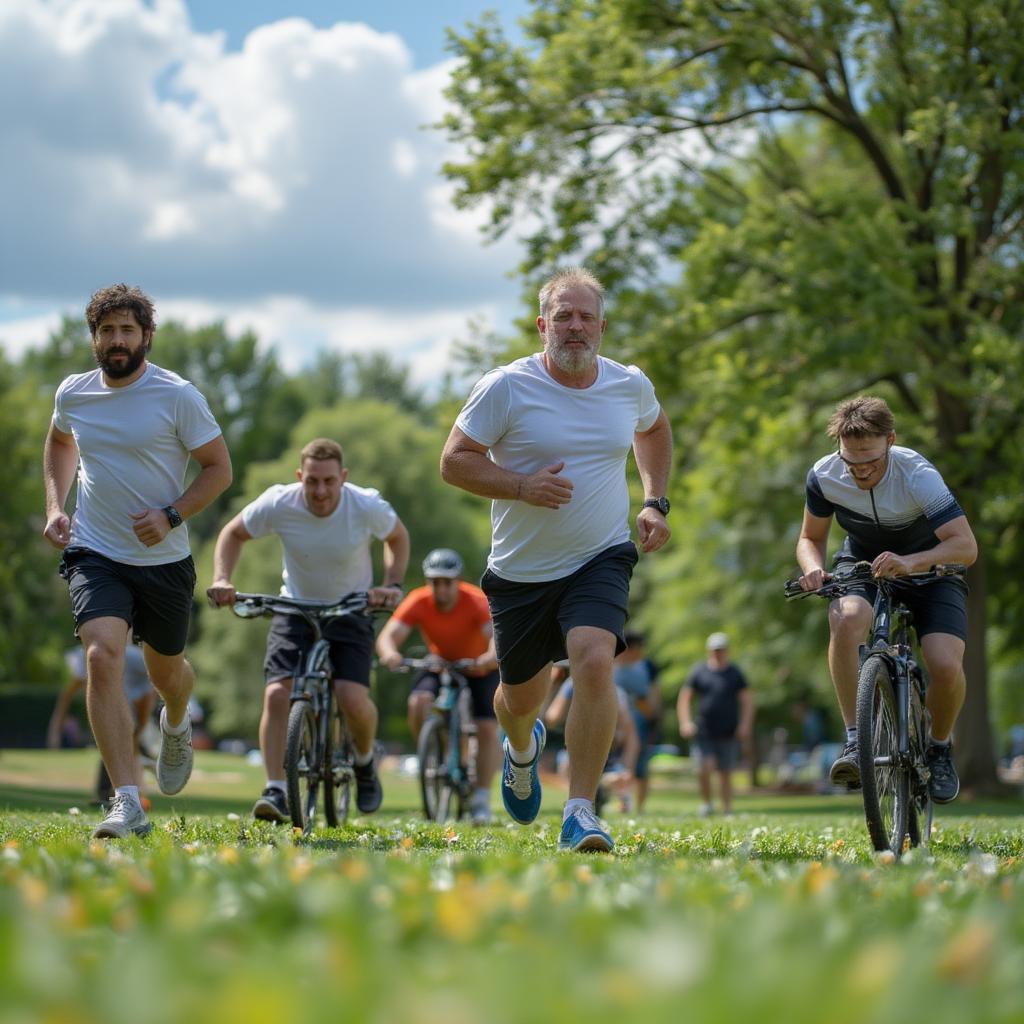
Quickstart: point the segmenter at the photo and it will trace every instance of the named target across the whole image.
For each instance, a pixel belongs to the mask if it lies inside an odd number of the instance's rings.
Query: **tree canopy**
[[[1024,369],[1019,267],[1024,209],[1024,43],[1020,1],[897,3],[892,0],[538,0],[523,24],[524,44],[512,45],[493,16],[450,39],[458,63],[447,95],[454,106],[442,124],[468,155],[446,166],[461,205],[489,204],[489,234],[526,233],[523,274],[529,281],[566,262],[586,262],[613,293],[612,351],[647,368],[676,427],[679,458],[675,549],[649,571],[671,593],[650,624],[668,634],[678,625],[656,621],[695,608],[707,623],[725,616],[741,626],[769,675],[799,670],[802,647],[786,639],[811,627],[777,606],[778,581],[792,565],[803,475],[823,448],[826,415],[840,398],[870,390],[886,396],[897,412],[901,438],[935,460],[967,511],[983,548],[971,578],[968,700],[959,730],[965,778],[983,784],[994,777],[988,718],[986,638],[989,619],[1003,624],[1020,615],[1022,432],[1020,398]],[[1004,632],[992,634],[993,655],[1021,659]],[[694,656],[695,638],[676,635]]]

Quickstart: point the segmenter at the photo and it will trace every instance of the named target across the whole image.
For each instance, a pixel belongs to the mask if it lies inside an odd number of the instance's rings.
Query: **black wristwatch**
[[[183,519],[177,509],[172,505],[168,505],[162,509],[169,522],[171,529],[177,528],[182,525]]]
[[[652,508],[658,510],[664,517],[669,514],[671,506],[669,499],[667,497],[648,498],[642,503],[642,508]]]

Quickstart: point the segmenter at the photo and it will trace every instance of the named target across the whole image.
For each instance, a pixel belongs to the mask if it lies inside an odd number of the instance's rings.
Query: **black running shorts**
[[[172,656],[183,652],[187,639],[196,575],[192,557],[166,564],[137,566],[120,563],[85,547],[69,547],[64,550],[59,571],[68,584],[77,633],[82,625],[92,619],[107,617],[121,618],[132,628],[134,639],[143,641],[161,655]]]
[[[375,634],[371,620],[364,615],[349,615],[327,622],[323,635],[330,641],[330,657],[334,679],[350,681],[369,686],[372,655]],[[264,665],[265,678],[268,683],[283,679],[291,679],[302,666],[303,659],[314,643],[313,628],[298,614],[275,614],[272,619]]]
[[[502,684],[513,685],[527,682],[549,663],[567,658],[566,634],[577,625],[602,628],[616,636],[616,654],[625,649],[623,631],[627,615],[630,579],[638,558],[635,545],[630,541],[604,550],[566,578],[538,583],[509,581],[487,569],[480,583],[490,605]]]

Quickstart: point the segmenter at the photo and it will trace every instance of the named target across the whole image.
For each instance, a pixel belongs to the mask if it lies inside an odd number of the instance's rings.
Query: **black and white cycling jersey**
[[[872,560],[885,550],[900,554],[912,554],[937,545],[936,529],[965,513],[935,467],[919,453],[906,447],[894,446],[890,449],[887,469],[881,481],[872,489],[860,489],[837,452],[819,459],[809,471],[806,487],[806,504],[811,514],[823,518],[833,516],[848,535],[843,549],[859,559]]]

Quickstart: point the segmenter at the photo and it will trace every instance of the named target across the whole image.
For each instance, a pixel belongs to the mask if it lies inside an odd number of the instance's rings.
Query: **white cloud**
[[[8,158],[0,167],[1,286],[5,295],[66,308],[83,306],[94,288],[120,279],[142,285],[163,307],[199,295],[217,317],[230,308],[272,310],[289,301],[313,319],[322,316],[328,344],[369,309],[376,323],[432,324],[431,330],[515,298],[504,271],[517,262],[512,242],[483,249],[475,229],[479,216],[452,212],[437,173],[448,147],[440,134],[422,129],[445,108],[441,93],[450,64],[418,71],[402,38],[353,23],[318,29],[299,17],[265,25],[249,34],[241,51],[225,52],[222,36],[193,32],[182,0],[26,0],[0,6],[0,109]]]

